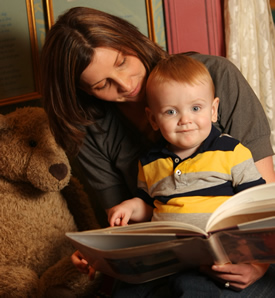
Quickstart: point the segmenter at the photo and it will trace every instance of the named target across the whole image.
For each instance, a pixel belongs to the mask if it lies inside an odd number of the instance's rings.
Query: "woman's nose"
[[[118,88],[118,92],[127,92],[131,91],[131,81],[129,76],[125,75],[120,75],[117,79]]]

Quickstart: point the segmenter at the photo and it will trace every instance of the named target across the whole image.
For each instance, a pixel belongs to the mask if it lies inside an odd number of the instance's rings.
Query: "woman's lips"
[[[138,96],[138,94],[140,91],[140,83],[138,83],[138,84],[134,90],[126,96],[129,97],[135,97],[137,94]]]

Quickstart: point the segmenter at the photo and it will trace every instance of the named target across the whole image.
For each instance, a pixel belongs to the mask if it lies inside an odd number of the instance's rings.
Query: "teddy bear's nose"
[[[58,164],[54,164],[50,166],[49,171],[51,174],[53,176],[60,181],[65,178],[68,172],[68,169],[66,165],[62,163]]]

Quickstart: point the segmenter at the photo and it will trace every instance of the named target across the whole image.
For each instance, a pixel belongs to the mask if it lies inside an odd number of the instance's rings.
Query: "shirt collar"
[[[188,157],[188,158],[198,154],[198,153],[202,153],[209,149],[213,143],[221,134],[221,133],[212,123],[212,127],[210,133],[195,153]],[[178,156],[172,152],[167,149],[168,142],[162,137],[152,148],[150,151],[152,153],[161,153],[166,156],[170,156],[173,157]]]

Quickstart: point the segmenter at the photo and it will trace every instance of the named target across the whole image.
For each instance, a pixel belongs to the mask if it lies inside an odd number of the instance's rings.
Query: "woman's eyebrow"
[[[117,51],[117,55],[113,66],[115,66],[116,65],[118,60],[121,53],[120,51]]]

